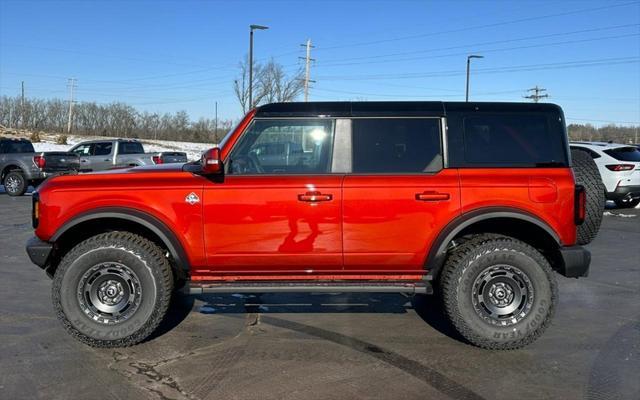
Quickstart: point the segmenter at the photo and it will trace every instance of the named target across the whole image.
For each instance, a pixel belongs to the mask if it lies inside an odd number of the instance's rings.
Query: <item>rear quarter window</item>
[[[612,149],[604,150],[605,153],[614,158],[620,161],[636,162],[640,162],[640,151],[638,148],[629,146],[630,147],[623,147]]]
[[[142,144],[138,142],[120,142],[118,148],[118,153],[121,154],[140,154],[144,153],[144,150]]]
[[[566,132],[560,118],[542,113],[479,113],[461,113],[451,118],[448,134],[451,160],[450,165],[454,167],[545,167],[568,166],[568,158],[566,148]]]

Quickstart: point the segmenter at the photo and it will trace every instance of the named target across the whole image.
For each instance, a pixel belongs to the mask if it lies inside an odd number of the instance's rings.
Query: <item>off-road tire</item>
[[[639,203],[640,205],[640,199],[635,199],[633,200],[626,200],[628,201],[616,200],[614,201],[617,207],[620,208],[635,208]]]
[[[485,349],[504,350],[520,348],[535,341],[545,330],[553,317],[558,296],[557,285],[553,272],[548,262],[541,253],[529,245],[512,237],[492,234],[475,235],[450,252],[440,277],[440,287],[446,315],[457,331],[472,344]],[[516,315],[520,319],[508,326],[501,325],[506,320],[497,321],[481,314],[474,304],[473,292],[478,280],[487,272],[502,269],[513,271],[514,269],[525,275],[531,290],[527,292],[531,296],[529,308],[522,308],[523,312]],[[484,285],[490,287],[489,282]]]
[[[571,153],[573,168],[576,184],[581,185],[585,188],[586,202],[585,218],[583,223],[577,227],[577,244],[582,245],[590,243],[596,236],[599,230],[603,217],[606,199],[605,198],[605,188],[603,183],[597,166],[590,155],[583,150],[572,149]]]
[[[167,312],[173,288],[173,277],[170,265],[160,248],[152,242],[141,236],[127,232],[110,232],[94,236],[78,244],[64,256],[55,273],[52,290],[52,300],[57,316],[67,331],[76,339],[90,346],[110,348],[131,346],[148,338],[158,326]],[[96,319],[96,313],[92,314],[84,303],[86,298],[81,287],[88,272],[108,270],[110,264],[126,266],[134,275],[139,288],[139,302],[127,319],[109,324]]]
[[[11,171],[6,175],[4,179],[5,189],[6,193],[10,196],[15,196],[13,197],[22,196],[27,191],[28,185],[22,171]],[[10,181],[13,184],[9,184]]]

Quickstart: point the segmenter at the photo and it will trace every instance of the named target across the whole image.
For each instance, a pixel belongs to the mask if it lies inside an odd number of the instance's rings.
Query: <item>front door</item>
[[[343,185],[343,205],[344,221],[343,228],[345,269],[364,274],[373,273],[409,274],[424,271],[424,264],[430,245],[441,230],[460,210],[460,193],[457,169],[444,169],[441,123],[440,118],[361,118],[352,120],[352,173],[346,176]]]
[[[238,140],[225,163],[225,174],[223,180],[206,182],[204,190],[205,243],[210,273],[230,273],[250,276],[254,272],[260,275],[270,271],[276,274],[310,274],[342,269],[341,186],[343,175],[331,173],[331,167],[335,121],[328,119],[256,119]]]

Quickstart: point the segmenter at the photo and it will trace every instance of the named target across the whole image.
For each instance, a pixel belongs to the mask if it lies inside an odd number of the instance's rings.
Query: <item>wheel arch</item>
[[[3,184],[6,176],[9,172],[17,170],[22,171],[24,176],[24,168],[18,163],[12,162],[3,168],[0,172],[0,183]]]
[[[58,229],[49,241],[55,243],[56,253],[60,257],[76,244],[85,239],[96,234],[114,230],[123,230],[141,234],[168,251],[171,257],[172,264],[178,277],[183,278],[188,276],[190,266],[187,254],[178,238],[168,226],[157,218],[147,213],[138,210],[126,208],[113,208],[109,207],[90,211],[79,215],[68,221]]]
[[[455,240],[469,234],[480,233],[493,233],[507,235],[523,241],[533,246],[542,252],[554,269],[558,269],[564,264],[560,251],[562,245],[559,235],[544,221],[532,214],[519,209],[490,207],[471,211],[459,216],[452,221],[439,233],[430,249],[425,262],[425,267],[428,271],[427,279],[436,280],[446,260],[448,252]]]

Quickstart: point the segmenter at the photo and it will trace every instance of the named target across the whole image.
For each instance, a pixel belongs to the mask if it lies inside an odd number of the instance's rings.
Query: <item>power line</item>
[[[495,23],[479,25],[448,30],[407,36],[401,37],[370,41],[324,47],[319,47],[317,51],[363,46],[382,43],[405,40],[422,38],[432,36],[469,31],[478,29],[487,28],[532,21],[562,16],[573,15],[581,13],[596,11],[640,4],[635,1],[634,2],[624,3],[604,6],[577,10],[539,16],[523,18],[512,20],[503,21]]]
[[[640,62],[640,57],[620,57],[616,58],[610,58],[586,60],[553,63],[521,65],[491,68],[474,69],[474,74],[480,73],[485,74],[543,70],[552,69],[556,69],[577,68],[594,66],[636,63]],[[446,70],[427,73],[418,72],[416,73],[405,73],[366,75],[355,75],[320,76],[324,80],[367,80],[390,79],[409,79],[427,77],[432,77],[455,76],[464,75],[465,71],[455,70]]]
[[[477,47],[488,45],[507,43],[538,39],[545,39],[553,37],[564,36],[586,33],[598,32],[623,28],[638,27],[640,24],[628,24],[618,25],[596,28],[585,29],[566,32],[559,32],[548,34],[492,41],[461,45],[443,47],[419,50],[382,54],[345,58],[340,58],[339,64],[330,62],[332,61],[320,63],[320,65],[350,65],[343,62],[346,61],[367,60],[418,54],[457,49],[474,48],[474,50],[481,50]]]

